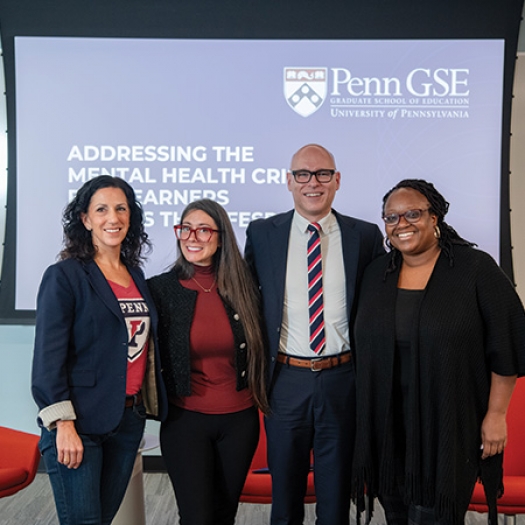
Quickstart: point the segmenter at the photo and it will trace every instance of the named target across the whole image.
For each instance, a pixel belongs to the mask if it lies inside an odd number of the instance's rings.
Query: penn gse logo
[[[304,117],[308,117],[320,108],[326,98],[327,88],[327,68],[293,67],[286,67],[284,70],[284,92],[287,103],[295,112]]]

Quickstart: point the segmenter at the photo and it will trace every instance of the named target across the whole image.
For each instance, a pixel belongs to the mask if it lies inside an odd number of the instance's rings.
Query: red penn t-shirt
[[[117,298],[128,329],[128,345],[127,368],[126,393],[128,396],[136,394],[140,389],[142,385],[146,367],[148,344],[150,328],[150,318],[148,306],[141,295],[133,280],[131,280],[130,285],[125,287],[111,281],[108,281],[112,290]]]

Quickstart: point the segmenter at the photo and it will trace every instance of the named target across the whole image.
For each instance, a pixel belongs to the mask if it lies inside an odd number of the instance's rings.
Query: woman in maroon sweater
[[[260,325],[258,293],[237,245],[234,233],[226,211],[214,201],[203,199],[187,206],[182,215],[181,224],[175,227],[180,255],[171,271],[150,279],[148,283],[159,313],[159,341],[162,365],[170,402],[168,418],[161,426],[161,449],[174,489],[179,511],[181,525],[234,525],[240,494],[258,441],[259,431],[258,408],[266,412],[264,345]]]

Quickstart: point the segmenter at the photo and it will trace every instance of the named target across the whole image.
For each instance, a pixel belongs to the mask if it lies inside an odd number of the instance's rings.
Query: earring
[[[436,225],[434,231],[434,235],[436,239],[438,239],[442,236],[441,235],[440,229],[438,225]]]

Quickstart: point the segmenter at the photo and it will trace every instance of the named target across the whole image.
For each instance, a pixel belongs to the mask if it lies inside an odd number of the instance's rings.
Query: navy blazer
[[[289,238],[294,210],[265,219],[260,219],[250,223],[246,232],[247,238],[245,250],[245,257],[255,277],[261,291],[270,355],[269,372],[269,383],[270,385],[278,351],[283,311]],[[365,268],[375,257],[384,254],[383,237],[377,225],[337,213],[333,210],[341,231],[343,258],[345,272],[347,311],[349,319],[351,345],[353,349],[353,324],[357,302],[358,285],[362,277]]]
[[[84,262],[74,259],[66,259],[49,267],[44,274],[38,293],[32,379],[32,394],[40,409],[65,400],[71,400],[77,416],[76,426],[78,433],[101,434],[114,430],[121,420],[125,406],[128,344],[128,330],[117,299],[105,277],[94,261]],[[128,267],[129,272],[149,308],[152,334],[149,351],[155,353],[155,372],[159,405],[158,419],[164,419],[167,408],[167,399],[160,371],[160,358],[156,342],[157,314],[141,269]]]

